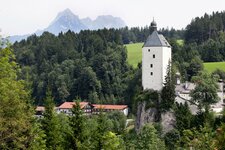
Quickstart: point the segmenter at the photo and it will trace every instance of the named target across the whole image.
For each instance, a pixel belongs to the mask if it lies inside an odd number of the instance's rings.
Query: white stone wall
[[[163,86],[163,83],[165,79],[166,71],[168,64],[168,63],[171,58],[171,48],[167,47],[143,47],[142,50],[142,85],[144,89],[148,89],[161,90]],[[155,58],[153,58],[153,55],[155,55]],[[151,68],[151,64],[153,65]],[[152,71],[152,76],[151,74]],[[150,52],[149,50],[150,48]]]

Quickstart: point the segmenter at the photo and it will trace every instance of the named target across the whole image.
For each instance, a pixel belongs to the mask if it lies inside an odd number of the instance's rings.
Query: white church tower
[[[170,45],[164,37],[163,35],[157,33],[157,25],[155,21],[153,20],[151,24],[151,29],[154,31],[149,36],[143,46],[142,51],[142,85],[144,90],[147,89],[151,89],[160,91],[162,89],[166,74],[167,74],[167,69],[168,65],[171,60],[171,47]]]

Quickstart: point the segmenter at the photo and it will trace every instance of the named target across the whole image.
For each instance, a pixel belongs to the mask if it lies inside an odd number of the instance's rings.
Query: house
[[[105,112],[118,111],[122,112],[126,117],[128,114],[128,106],[126,105],[108,105],[96,104],[92,104],[88,102],[80,102],[80,106],[83,111],[86,115],[97,114],[101,113],[99,112]],[[55,109],[57,113],[64,113],[68,115],[72,115],[72,111],[71,110],[76,103],[74,102],[65,102]],[[42,116],[45,109],[43,106],[37,106],[36,111],[36,116],[40,117]]]
[[[72,113],[71,110],[76,103],[74,102],[65,102],[59,106],[57,112],[60,113],[65,113],[69,115],[73,114]],[[90,114],[92,113],[93,105],[92,105],[88,102],[80,102],[80,106],[82,110],[83,110],[85,114]]]
[[[184,83],[182,83],[178,85],[176,85],[175,92],[176,90],[176,95],[184,99],[189,100],[191,99],[190,94],[191,90],[194,90],[196,85],[194,83],[186,82]]]
[[[196,86],[194,83],[186,82],[185,83],[177,84],[175,89],[176,93],[176,97],[175,100],[176,102],[184,104],[186,102],[187,102],[189,106],[192,113],[192,114],[196,114],[198,110],[197,106],[192,104],[191,103],[191,95],[190,97],[191,90],[194,90]],[[220,113],[223,109],[224,103],[223,99],[224,97],[223,88],[223,84],[222,82],[218,82],[218,84],[219,88],[217,92],[219,99],[219,100],[217,103],[210,105],[211,112],[212,111],[216,113]]]
[[[105,112],[118,111],[122,112],[126,117],[128,114],[128,106],[126,105],[107,105],[97,104],[93,104],[94,108],[93,109],[93,113],[98,114],[100,112]]]
[[[100,111],[104,112],[117,111],[123,112],[127,117],[128,113],[128,106],[126,105],[108,105],[96,104],[92,104],[88,102],[80,102],[81,109],[83,110],[85,114],[99,114]],[[71,110],[73,106],[76,103],[74,102],[65,102],[59,106],[58,109],[58,113],[65,113],[69,115],[72,113]]]

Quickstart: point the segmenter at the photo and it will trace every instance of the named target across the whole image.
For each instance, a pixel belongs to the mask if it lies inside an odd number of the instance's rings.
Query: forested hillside
[[[205,14],[205,15],[201,17],[197,17],[194,19],[192,21],[186,28],[185,35],[185,40],[187,44],[192,44],[197,45],[196,49],[199,53],[203,61],[208,62],[224,61],[225,59],[225,32],[224,34],[225,28],[225,12],[213,12],[213,14],[211,15]]]
[[[220,32],[223,32],[225,29],[225,12],[214,12],[210,15],[206,13],[202,17],[198,17],[194,18],[190,24],[186,27],[185,38],[187,43],[191,43],[194,42],[198,43],[198,44],[206,41],[211,38],[213,39],[217,39]]]
[[[32,95],[37,104],[42,104],[42,101],[45,96],[47,87],[50,87],[54,98],[57,103],[68,100],[72,100],[79,96],[83,100],[102,103],[120,103],[124,100],[123,96],[127,86],[127,78],[131,69],[127,64],[126,60],[127,58],[127,53],[125,48],[122,44],[121,36],[118,30],[111,29],[109,30],[103,29],[105,30],[91,31],[81,31],[79,34],[69,31],[67,33],[56,36],[50,33],[46,32],[40,37],[34,35],[29,37],[29,38],[13,45],[18,63],[22,66],[22,78],[30,81],[33,90]]]

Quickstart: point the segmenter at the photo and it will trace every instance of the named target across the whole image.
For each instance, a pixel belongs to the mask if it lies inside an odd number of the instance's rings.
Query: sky
[[[82,18],[89,17],[93,19],[100,15],[112,15],[116,17],[123,19],[128,27],[143,26],[149,25],[153,18],[154,17],[158,25],[158,28],[170,28],[181,29],[186,27],[186,25],[190,23],[192,19],[198,16],[202,16],[206,13],[210,14],[214,11],[225,11],[225,1],[223,0],[153,0],[0,0],[0,35],[6,36],[15,35],[21,35],[26,34],[33,33],[39,29],[43,29],[47,27],[54,19],[58,13],[68,8],[75,14]]]

